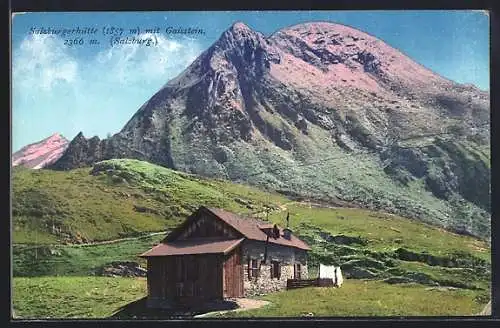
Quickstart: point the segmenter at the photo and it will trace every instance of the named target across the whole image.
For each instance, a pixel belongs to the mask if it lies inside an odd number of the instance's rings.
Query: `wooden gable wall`
[[[193,238],[216,238],[216,237],[232,239],[239,238],[240,236],[239,232],[235,231],[235,229],[228,225],[224,222],[204,212],[200,212],[184,229],[178,236],[177,240],[183,240]]]

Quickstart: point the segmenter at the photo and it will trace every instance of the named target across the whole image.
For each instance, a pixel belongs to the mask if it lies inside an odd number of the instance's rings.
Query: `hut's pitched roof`
[[[206,208],[217,217],[238,231],[247,238],[251,240],[266,241],[268,235],[262,230],[272,228],[274,225],[252,218],[245,217],[217,208]],[[270,237],[268,242],[272,243],[306,250],[310,250],[310,247],[304,242],[292,234],[289,239],[283,238],[283,228],[278,227],[280,234],[279,238]]]
[[[209,254],[226,254],[240,244],[245,238],[240,239],[224,240],[213,241],[215,240],[207,240],[191,239],[166,243],[161,243],[139,256],[144,257],[164,256],[179,255]]]
[[[292,234],[288,239],[284,237],[282,228],[278,227],[279,233],[279,237],[266,234],[265,229],[274,228],[274,225],[254,218],[244,217],[231,212],[216,208],[208,208],[202,206],[182,224],[169,234],[164,241],[150,250],[142,254],[141,257],[165,256],[178,255],[219,253],[226,254],[236,247],[245,239],[267,242],[274,244],[306,250],[310,250],[310,247],[304,242]],[[216,218],[222,221],[237,231],[241,238],[224,240],[209,238],[200,238],[184,240],[177,240],[177,238],[191,222],[197,218],[197,214],[204,211]]]

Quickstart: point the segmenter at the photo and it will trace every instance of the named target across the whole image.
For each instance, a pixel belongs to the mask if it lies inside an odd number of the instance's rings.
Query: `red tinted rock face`
[[[58,160],[62,155],[66,149],[70,141],[57,133],[43,140],[24,147],[12,155],[12,167],[20,165],[28,168],[37,169],[43,168]]]

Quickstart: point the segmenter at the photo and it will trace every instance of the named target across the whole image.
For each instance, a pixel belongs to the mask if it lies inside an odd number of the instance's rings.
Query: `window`
[[[249,259],[248,262],[248,278],[250,279],[254,277],[257,277],[259,268],[258,267],[258,260],[256,259]]]
[[[272,261],[271,264],[271,278],[274,279],[280,279],[281,273],[281,267],[279,262],[277,261]]]

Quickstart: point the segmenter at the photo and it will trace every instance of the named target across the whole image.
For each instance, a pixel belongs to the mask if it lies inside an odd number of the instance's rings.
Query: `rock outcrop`
[[[116,261],[102,267],[96,270],[96,275],[102,276],[123,277],[146,277],[147,271],[146,269],[141,267],[137,262],[128,261],[122,262]]]

